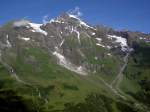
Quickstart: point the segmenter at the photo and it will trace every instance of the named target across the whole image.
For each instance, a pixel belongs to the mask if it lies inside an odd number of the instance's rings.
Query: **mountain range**
[[[68,13],[62,13],[61,15],[42,24],[38,24],[24,19],[11,21],[0,27],[0,102],[0,110],[3,112],[149,112],[150,110],[150,58],[150,34],[145,34],[141,32],[125,31],[118,31],[102,25],[91,26],[76,15]]]

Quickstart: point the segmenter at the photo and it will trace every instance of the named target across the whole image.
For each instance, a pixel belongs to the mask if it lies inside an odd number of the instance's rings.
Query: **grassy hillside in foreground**
[[[0,110],[4,112],[10,112],[11,109],[11,112],[21,112],[19,111],[26,112],[83,112],[87,111],[92,112],[138,112],[133,109],[127,104],[120,102],[118,102],[110,98],[103,95],[99,94],[92,93],[86,96],[85,101],[78,103],[73,102],[69,102],[64,104],[64,109],[62,109],[56,108],[55,110],[53,106],[47,106],[44,101],[43,98],[39,98],[35,90],[31,87],[27,87],[24,85],[16,84],[17,85],[21,85],[17,87],[15,86],[16,81],[13,81],[13,79],[11,79],[12,81],[9,85],[6,80],[5,83],[2,84],[7,84],[7,86],[6,85],[1,87],[0,90],[0,101],[1,107],[0,105]],[[65,88],[70,88],[76,90],[76,88],[74,87],[67,87]],[[26,93],[20,93],[20,91],[29,91]],[[11,84],[13,88],[8,87]],[[30,93],[32,93],[32,96],[30,96]],[[134,104],[130,103],[128,104],[132,105]],[[54,98],[53,100],[55,100]],[[5,107],[7,108],[4,108]]]
[[[8,94],[5,100],[9,98],[15,98],[8,102],[12,104],[12,112],[15,105],[13,101],[22,102],[17,109],[22,109],[27,111],[31,111],[33,112],[38,110],[41,112],[46,112],[58,110],[58,111],[71,112],[80,112],[88,110],[91,112],[124,112],[124,108],[122,111],[122,107],[129,110],[125,112],[136,112],[127,108],[132,108],[127,105],[122,103],[118,103],[112,92],[106,87],[104,85],[101,81],[98,81],[94,75],[85,77],[78,75],[63,68],[57,65],[51,60],[53,57],[50,58],[49,55],[42,50],[35,48],[27,48],[29,49],[24,49],[23,54],[21,54],[20,58],[12,58],[12,56],[10,61],[9,53],[12,54],[11,50],[4,59],[7,58],[6,62],[10,64],[14,69],[19,78],[24,81],[32,85],[25,85],[18,82],[13,78],[11,76],[3,66],[1,65],[0,73],[1,77],[1,91],[0,98],[3,98],[4,94],[10,93],[9,91],[12,91],[12,94]],[[78,111],[78,106],[82,108]],[[14,110],[15,112],[20,111],[18,110]],[[112,102],[109,105],[108,102]],[[7,106],[8,101],[5,105]],[[96,95],[95,97],[95,93],[97,93]]]
[[[106,93],[106,88],[102,83],[93,81],[94,77],[93,78],[81,76],[65,69],[54,63],[52,59],[54,57],[50,57],[47,53],[42,50],[35,48],[27,48],[29,49],[24,49],[19,56],[20,57],[14,57],[10,56],[15,52],[10,50],[5,57],[4,60],[11,65],[14,69],[19,78],[27,83],[31,84],[31,86],[27,87],[21,84],[22,85],[19,84],[15,81],[9,81],[9,84],[7,80],[6,81],[6,88],[12,88],[12,89],[17,91],[19,95],[23,95],[26,97],[30,97],[36,99],[40,96],[41,100],[43,101],[47,100],[48,102],[49,103],[45,104],[47,108],[54,108],[61,109],[63,108],[65,103],[72,102],[82,102],[86,96],[92,92],[96,92],[101,93],[107,95],[111,97],[112,96],[110,93]],[[6,76],[1,71],[1,78]],[[10,74],[7,73],[7,76],[10,77]],[[37,87],[38,89],[40,91],[37,91]]]

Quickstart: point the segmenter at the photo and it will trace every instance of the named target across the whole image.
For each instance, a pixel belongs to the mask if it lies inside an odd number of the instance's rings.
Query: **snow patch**
[[[65,22],[55,19],[51,19],[49,23],[59,23],[60,24],[65,23]]]
[[[81,75],[87,75],[87,74],[82,66],[78,66],[80,67],[74,65],[70,62],[61,54],[56,51],[52,53],[54,54],[52,55],[55,55],[59,60],[59,65],[60,65],[71,71],[75,72]]]
[[[74,27],[73,26],[69,26],[69,29],[71,33],[74,31]]]
[[[66,39],[63,39],[59,46],[61,47],[63,44],[65,40]]]
[[[78,41],[81,45],[80,37],[80,33],[75,26],[75,29],[73,26],[69,26],[68,28],[70,32],[71,33],[75,32],[77,35]]]
[[[77,37],[80,44],[81,44],[80,37],[80,33],[81,32],[77,31],[77,29],[72,30],[77,33]]]
[[[101,38],[100,38],[95,38],[100,44],[102,40]]]
[[[97,46],[100,46],[104,48],[111,49],[112,47],[107,45],[107,46],[104,45],[100,43],[96,43]]]
[[[139,37],[139,39],[145,41],[147,43],[149,43],[150,42],[150,38],[143,37]]]
[[[104,48],[107,47],[105,45],[101,44],[102,39],[100,38],[94,38],[99,42],[95,44],[98,46],[100,46]]]
[[[0,59],[1,61],[2,52],[0,49]]]
[[[107,49],[111,49],[112,47],[108,45],[106,47]]]
[[[115,41],[119,43],[123,46],[127,46],[127,40],[124,38],[120,36],[112,35],[108,35],[108,38],[115,38],[117,40]]]
[[[48,33],[40,28],[42,25],[43,24],[30,23],[29,22],[30,27],[34,28],[33,29],[32,32],[38,32],[43,34],[47,36]]]
[[[93,37],[96,33],[94,32],[92,33]]]
[[[7,40],[6,41],[7,47],[12,47],[11,43],[9,41],[8,37],[9,37],[7,33],[6,38]]]
[[[98,57],[96,56],[93,58],[96,60],[98,60]]]
[[[95,44],[98,46],[100,46],[104,48],[111,49],[112,47],[108,45],[106,45],[106,46],[101,43],[102,41],[102,39],[100,38],[94,38],[99,42]]]
[[[82,73],[83,75],[86,75],[86,73],[82,71],[84,71],[84,68],[82,66],[79,66],[79,67],[78,66],[76,71],[77,71],[77,73]],[[84,74],[83,73],[84,73]]]
[[[133,48],[129,48],[129,52],[131,52],[135,50]]]
[[[126,51],[127,49],[128,44],[127,46],[127,40],[124,38],[120,36],[112,35],[107,35],[108,38],[113,39],[114,37],[115,41],[115,42],[120,43],[122,51]]]
[[[107,53],[108,56],[111,56],[111,53]]]
[[[69,17],[74,18],[78,20],[81,20],[75,15],[69,14],[68,13]]]
[[[143,40],[143,37],[139,37],[140,40]]]
[[[30,39],[31,38],[24,37],[20,38],[25,41],[29,41]]]
[[[97,46],[100,46],[105,48],[105,46],[99,43],[96,43]]]
[[[51,35],[50,37],[54,37],[56,36]]]

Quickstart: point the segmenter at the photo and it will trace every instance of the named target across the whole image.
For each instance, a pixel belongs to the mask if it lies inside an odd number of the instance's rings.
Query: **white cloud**
[[[26,20],[22,19],[24,20],[17,21],[13,23],[13,26],[16,27],[27,26],[29,22],[30,21]]]
[[[75,9],[69,11],[68,13],[72,14],[78,17],[82,16],[83,14],[84,13],[80,12],[80,8],[77,6],[76,5]]]
[[[44,24],[48,23],[49,19],[49,17],[50,16],[47,15],[43,16],[43,20],[42,18],[43,24]]]

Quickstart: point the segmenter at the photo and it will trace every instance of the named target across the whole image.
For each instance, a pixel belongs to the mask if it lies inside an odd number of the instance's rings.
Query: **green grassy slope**
[[[117,102],[115,101],[116,97],[114,95],[101,81],[97,79],[98,75],[95,74],[87,76],[88,77],[78,75],[78,74],[71,72],[62,67],[58,65],[53,61],[55,57],[51,56],[50,56],[43,50],[39,48],[33,48],[35,47],[30,48],[23,48],[21,54],[17,54],[20,56],[18,57],[16,56],[12,57],[13,51],[10,50],[7,56],[5,56],[4,60],[12,66],[20,79],[30,84],[31,85],[25,85],[18,82],[13,78],[10,76],[12,75],[7,72],[7,70],[1,65],[0,71],[1,69],[1,80],[3,81],[3,85],[1,89],[3,92],[3,88],[7,90],[15,91],[15,96],[20,96],[22,100],[21,101],[28,110],[36,111],[38,110],[42,112],[43,111],[52,111],[56,110],[67,111],[69,107],[65,105],[72,103],[72,101],[74,105],[80,105],[80,103],[84,103],[82,104],[88,107],[84,108],[86,109],[90,109],[88,106],[90,104],[84,102],[86,102],[85,98],[88,98],[88,95],[95,93],[103,95],[102,96],[102,97],[106,98],[106,101],[110,99],[112,100],[112,104],[107,107],[111,109],[115,112],[123,112],[119,110],[119,108]],[[101,103],[105,102],[105,100],[101,102],[101,97],[99,99]],[[108,111],[106,106],[104,111]],[[73,112],[76,111],[76,107],[75,107]],[[31,109],[29,107],[32,105]],[[96,109],[95,112],[97,112]]]
[[[12,89],[19,91],[20,95],[23,94],[27,97],[28,97],[34,93],[37,97],[40,93],[36,92],[36,88],[38,88],[43,99],[45,98],[48,100],[48,104],[45,104],[49,107],[54,107],[62,109],[63,108],[63,104],[69,102],[78,102],[83,101],[86,96],[87,95],[91,92],[99,92],[103,93],[104,88],[102,83],[92,81],[89,76],[86,78],[75,73],[73,73],[60,66],[53,62],[53,57],[51,57],[43,50],[36,48],[29,48],[27,49],[23,49],[24,51],[19,55],[19,59],[18,57],[14,58],[8,56],[13,53],[10,51],[6,57],[4,59],[6,62],[11,64],[19,78],[24,81],[32,85],[31,87],[27,87],[27,88],[19,84],[13,80],[14,84],[10,84],[13,82],[6,82],[7,87],[12,87]],[[5,74],[7,74],[8,79],[10,76],[7,71],[3,72],[5,71],[1,72],[2,76],[1,77],[5,76],[4,78],[6,78]]]

